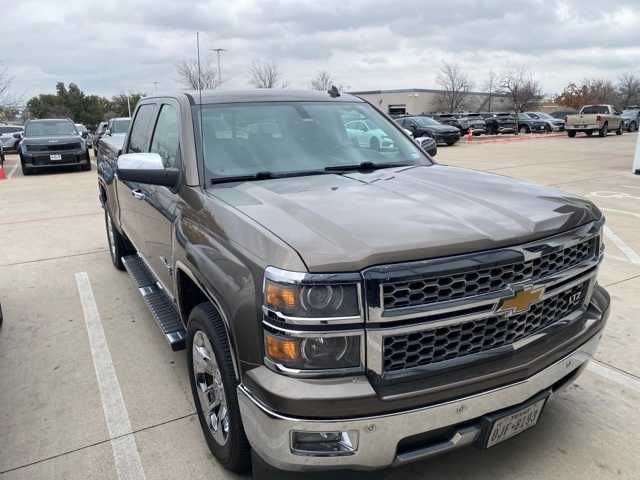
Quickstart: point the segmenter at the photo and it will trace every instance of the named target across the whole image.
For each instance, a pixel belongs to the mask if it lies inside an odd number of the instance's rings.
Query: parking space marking
[[[632,389],[640,393],[640,379],[623,371],[593,359],[587,365],[588,370],[599,375],[600,376],[613,381],[621,385]]]
[[[608,227],[609,226],[604,225],[603,229],[605,236],[608,238],[618,247],[631,263],[635,264],[640,265],[640,256]]]
[[[17,161],[16,163],[8,174],[8,178],[12,178],[15,173],[17,170],[19,164]]]
[[[599,206],[600,210],[617,213],[626,214],[632,216],[634,216],[640,218],[640,214],[638,213],[625,210],[616,209],[600,207]]]
[[[110,438],[117,476],[121,480],[144,480],[145,476],[135,439],[114,366],[87,272],[80,272],[75,274],[76,282],[84,316],[92,356],[100,393],[104,414]]]

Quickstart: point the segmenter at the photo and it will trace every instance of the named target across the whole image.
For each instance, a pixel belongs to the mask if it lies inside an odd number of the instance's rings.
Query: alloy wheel
[[[211,344],[206,334],[202,330],[197,330],[193,337],[192,354],[194,378],[201,410],[211,435],[220,446],[225,445],[229,439],[230,425],[229,412],[221,373]]]

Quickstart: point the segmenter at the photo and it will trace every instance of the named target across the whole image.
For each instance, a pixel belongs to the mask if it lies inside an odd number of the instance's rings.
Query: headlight
[[[347,283],[330,275],[294,274],[301,275],[297,278],[283,276],[281,271],[274,269],[268,269],[265,280],[264,291],[264,305],[267,310],[285,320],[289,317],[294,317],[300,319],[325,319],[329,320],[339,318],[345,319],[352,318],[353,323],[361,322],[361,317],[358,284],[354,282]]]
[[[270,266],[265,273],[263,300],[263,313],[265,364],[278,372],[295,376],[344,375],[362,372],[364,365],[362,358],[364,333],[360,294],[360,274],[313,274],[284,271]]]
[[[310,374],[317,374],[318,372],[339,374],[360,372],[362,367],[361,352],[362,334],[358,332],[329,333],[319,336],[310,332],[296,332],[276,329],[272,331],[265,331],[265,352],[267,365],[282,373],[295,373],[299,375],[304,375],[302,371],[306,371]]]

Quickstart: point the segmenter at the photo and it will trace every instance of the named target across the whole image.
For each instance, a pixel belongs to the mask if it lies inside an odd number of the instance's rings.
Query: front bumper
[[[546,391],[556,392],[575,379],[593,356],[602,336],[602,329],[609,314],[609,296],[599,287],[598,300],[586,322],[597,330],[585,342],[568,354],[525,379],[452,400],[412,409],[384,414],[353,418],[321,419],[302,418],[275,412],[252,394],[249,386],[241,384],[237,391],[244,428],[251,446],[262,459],[277,468],[294,471],[309,470],[348,469],[369,470],[401,465],[433,456],[447,451],[477,443],[483,432],[481,428],[483,416],[519,405]],[[354,450],[345,455],[303,455],[292,450],[292,434],[294,432],[348,432],[354,441]],[[410,439],[425,436],[430,437],[418,444],[411,440],[409,449],[398,447]],[[327,387],[328,395],[339,385]]]
[[[22,161],[26,166],[34,168],[59,167],[76,166],[86,164],[90,162],[89,151],[76,150],[78,151],[64,152],[42,152],[44,153],[34,152],[22,153],[21,156]],[[61,155],[61,160],[51,160],[51,154],[56,154],[56,153]]]

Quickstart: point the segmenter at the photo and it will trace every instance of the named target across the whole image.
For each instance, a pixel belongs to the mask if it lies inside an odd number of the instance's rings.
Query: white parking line
[[[631,263],[640,265],[640,256],[619,237],[607,226],[604,226],[604,232],[605,236],[611,240],[618,247]]]
[[[8,174],[8,178],[12,178],[15,173],[17,170],[19,164],[17,161],[16,163]]]
[[[621,385],[640,392],[640,380],[637,378],[623,371],[611,367],[596,360],[591,360],[587,366],[587,369],[603,377],[613,381]]]
[[[599,206],[600,210],[601,210],[609,212],[619,213],[637,217],[640,218],[640,213],[633,212],[631,211],[616,209],[600,207]]]
[[[84,316],[95,370],[99,388],[105,419],[109,432],[117,476],[121,480],[144,480],[145,476],[143,468],[120,387],[115,370],[89,279],[87,272],[78,272],[75,276]]]

